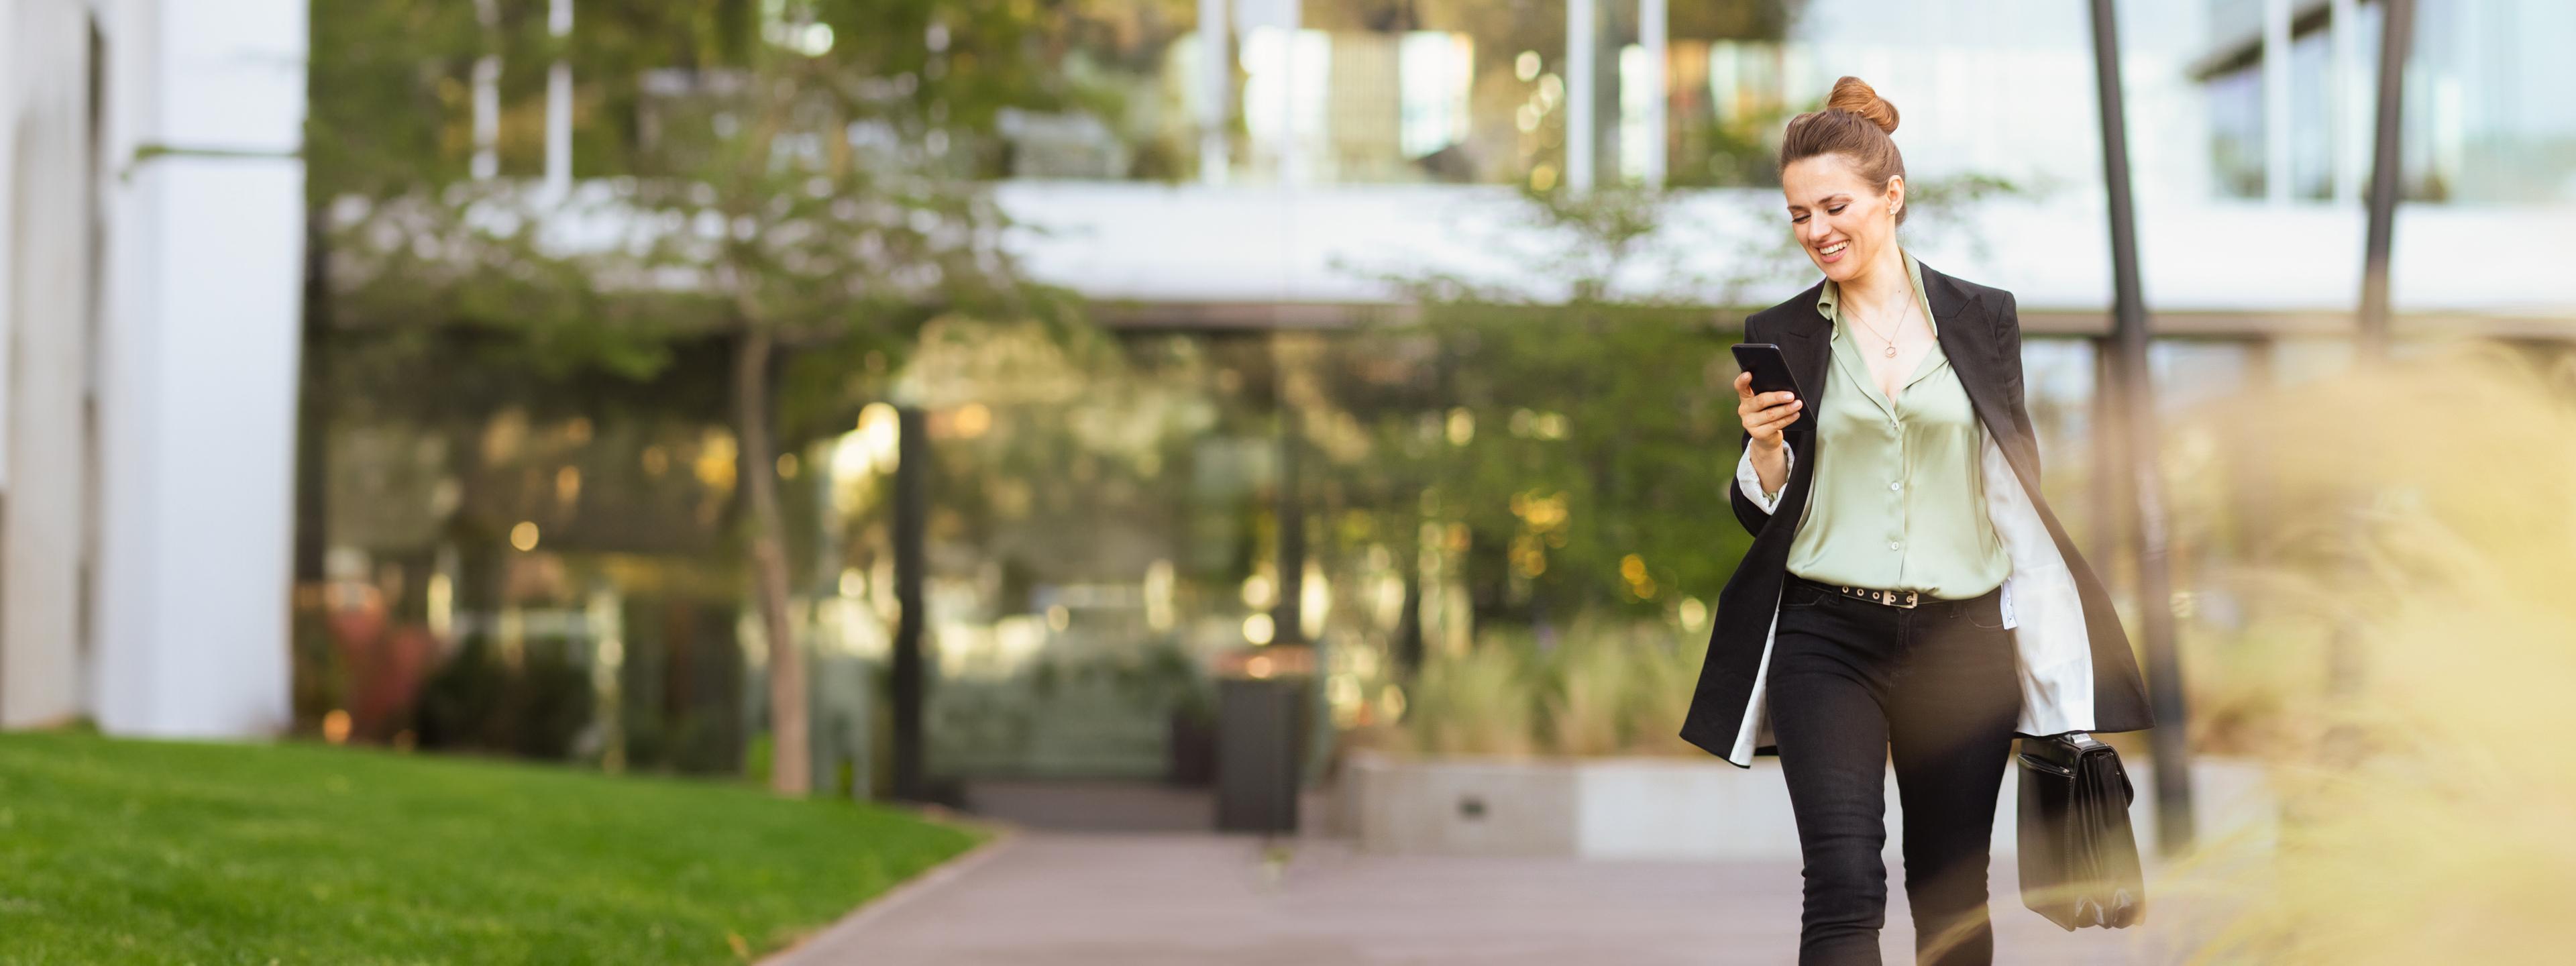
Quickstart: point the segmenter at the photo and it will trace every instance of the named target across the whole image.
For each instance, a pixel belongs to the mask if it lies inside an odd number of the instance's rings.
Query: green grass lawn
[[[0,735],[0,964],[727,963],[779,948],[897,883],[976,844],[981,834],[847,801],[779,800],[747,786],[603,775],[557,768],[303,745],[254,746],[130,741],[52,733]]]

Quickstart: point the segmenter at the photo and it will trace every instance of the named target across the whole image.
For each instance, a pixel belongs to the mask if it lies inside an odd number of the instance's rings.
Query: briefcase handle
[[[2018,759],[2027,767],[2070,780],[2074,779],[2083,756],[2090,754],[2109,757],[2114,772],[2120,779],[2125,804],[2134,803],[2134,788],[2114,750],[2083,732],[2072,732],[2068,734],[2035,739],[2024,737]]]

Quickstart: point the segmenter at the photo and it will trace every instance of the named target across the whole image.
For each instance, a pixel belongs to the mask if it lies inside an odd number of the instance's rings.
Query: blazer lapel
[[[2004,397],[1994,318],[1986,311],[1981,298],[1918,260],[1928,300],[1937,321],[1937,340],[1983,424],[2021,475],[2029,475],[2021,434]]]
[[[1820,282],[1803,293],[1796,304],[1806,309],[1803,313],[1794,313],[1778,335],[1781,351],[1797,384],[1810,398],[1798,419],[1785,431],[1811,433],[1815,430],[1829,361],[1829,340],[1832,322],[1814,308],[1824,285]]]

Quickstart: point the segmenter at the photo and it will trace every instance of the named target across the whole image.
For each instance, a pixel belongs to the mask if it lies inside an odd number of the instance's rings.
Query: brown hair
[[[1899,124],[1898,110],[1857,77],[1843,76],[1836,81],[1823,109],[1800,114],[1788,122],[1778,161],[1782,169],[1797,161],[1821,155],[1838,154],[1845,156],[1863,178],[1884,192],[1889,178],[1905,175],[1901,154],[1890,136]],[[1906,213],[1901,207],[1895,214],[1900,225]]]

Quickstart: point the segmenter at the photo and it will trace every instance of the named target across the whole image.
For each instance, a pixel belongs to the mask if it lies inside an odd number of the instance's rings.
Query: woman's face
[[[1793,233],[1811,260],[1829,278],[1839,283],[1848,281],[1870,265],[1894,242],[1895,214],[1904,204],[1903,177],[1891,177],[1886,185],[1872,185],[1862,177],[1845,154],[1823,154],[1794,162],[1782,170],[1781,177]]]

